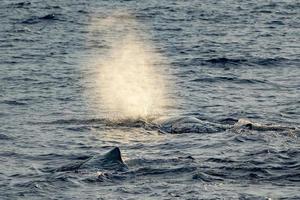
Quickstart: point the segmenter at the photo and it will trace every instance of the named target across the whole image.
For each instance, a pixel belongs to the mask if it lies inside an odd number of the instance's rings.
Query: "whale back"
[[[255,122],[249,121],[251,120],[240,118],[237,123],[234,124],[233,129],[233,130],[237,131],[236,130],[240,131],[245,129],[249,130],[262,131],[285,131],[295,133],[297,134],[300,131],[295,127],[288,127],[279,125],[269,124],[262,124]]]
[[[154,123],[158,125],[160,131],[168,133],[213,133],[218,132],[224,130],[224,128],[213,123],[207,121],[203,121],[197,118],[193,117],[189,117],[183,116],[185,117],[168,117],[160,118],[154,121]]]
[[[118,147],[114,147],[114,148],[105,154],[103,155],[96,155],[89,158],[83,161],[79,161],[68,164],[60,167],[52,171],[59,172],[68,171],[89,170],[123,170],[127,169],[127,165],[123,162],[120,149]]]
[[[105,169],[110,170],[114,169],[115,170],[119,170],[126,169],[127,167],[125,163],[123,161],[121,155],[120,149],[117,147],[116,147],[103,155],[97,155],[92,157],[85,162],[80,166],[80,169]]]

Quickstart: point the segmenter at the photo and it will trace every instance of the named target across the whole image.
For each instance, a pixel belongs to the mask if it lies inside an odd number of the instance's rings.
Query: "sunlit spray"
[[[89,78],[93,85],[90,89],[89,95],[91,104],[97,107],[96,110],[106,117],[113,120],[124,119],[150,119],[159,115],[165,114],[165,107],[170,104],[166,96],[166,81],[164,73],[166,61],[153,47],[138,30],[137,21],[128,14],[121,15],[114,15],[101,20],[95,20],[91,26],[91,32],[99,31],[103,33],[101,40],[110,48],[104,53],[99,53],[90,63],[93,67],[91,75]]]

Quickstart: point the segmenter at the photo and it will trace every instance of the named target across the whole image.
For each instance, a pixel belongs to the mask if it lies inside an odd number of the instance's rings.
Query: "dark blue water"
[[[300,151],[299,134],[290,134],[283,131],[227,130],[214,133],[195,133],[167,134],[160,131],[130,124],[116,125],[108,124],[105,116],[99,116],[88,100],[86,92],[91,84],[86,77],[90,69],[88,60],[111,47],[102,34],[89,30],[94,18],[103,19],[120,9],[132,14],[153,45],[169,62],[166,72],[173,85],[168,92],[168,98],[176,100],[176,104],[167,108],[168,112],[220,123],[226,119],[247,118],[262,124],[274,124],[287,127],[300,127],[300,5],[297,0],[281,1],[235,1],[231,0],[219,1],[194,0],[186,1],[110,1],[82,0],[48,1],[34,0],[30,1],[0,0],[0,199],[226,199],[300,199]],[[42,170],[85,159],[92,155],[105,153],[114,146],[120,147],[124,161],[128,166],[127,172],[110,171],[101,179],[95,171],[52,173]]]

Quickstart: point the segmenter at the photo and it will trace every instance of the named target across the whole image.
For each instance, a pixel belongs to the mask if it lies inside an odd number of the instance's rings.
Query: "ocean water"
[[[200,0],[178,1],[156,0],[151,1],[63,0],[46,1],[36,0],[26,1],[0,0],[0,199],[300,199],[300,145],[297,133],[293,134],[282,131],[266,131],[242,129],[238,131],[230,129],[213,133],[193,133],[183,132],[176,134],[165,133],[153,128],[148,128],[131,121],[116,124],[107,122],[109,111],[94,92],[98,86],[90,76],[97,65],[92,62],[97,58],[103,59],[114,42],[128,29],[133,30],[159,54],[163,61],[154,65],[163,68],[166,83],[166,98],[170,104],[164,106],[162,114],[193,117],[210,122],[221,123],[245,118],[258,123],[295,128],[300,127],[300,4],[298,0],[274,1],[235,1],[231,0],[217,1]],[[108,170],[104,178],[94,171],[49,173],[44,169],[57,167],[108,152],[113,147],[119,147],[124,161],[128,167],[128,171]],[[117,26],[109,30],[101,23],[95,27],[95,21],[106,19],[111,16],[117,16],[111,24]],[[119,94],[116,88],[111,94]],[[133,20],[135,25],[127,22]]]

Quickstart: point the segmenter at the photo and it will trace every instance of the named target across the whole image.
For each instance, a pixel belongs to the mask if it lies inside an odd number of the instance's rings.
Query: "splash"
[[[119,15],[114,15],[104,19],[93,21],[90,31],[100,33],[102,40],[107,47],[109,47],[105,54],[102,52],[97,55],[97,59],[93,58],[93,71],[92,76],[88,77],[94,82],[89,95],[95,97],[90,101],[94,105],[98,105],[96,109],[108,118],[116,120],[121,119],[149,119],[165,113],[164,108],[171,103],[166,101],[166,81],[164,71],[166,64],[165,60],[152,46],[149,41],[145,39],[145,34],[139,31],[136,20],[127,13]]]

